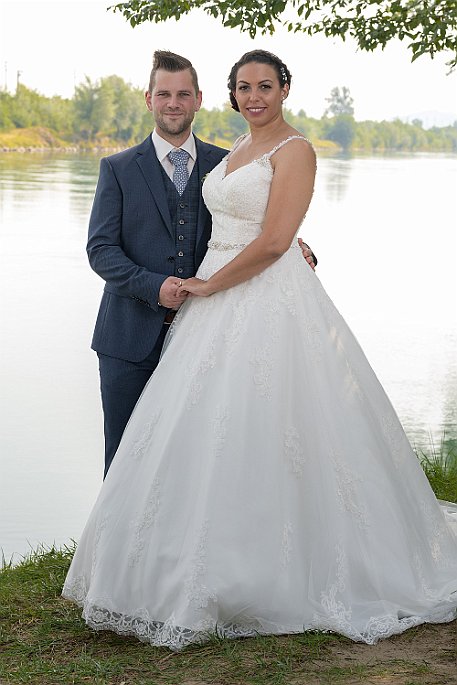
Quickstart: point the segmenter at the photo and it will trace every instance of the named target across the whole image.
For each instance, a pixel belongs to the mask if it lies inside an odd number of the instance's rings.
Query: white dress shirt
[[[188,172],[190,177],[196,160],[197,154],[194,136],[191,133],[184,143],[178,148],[177,148],[160,136],[154,128],[151,137],[156,153],[158,159],[170,179],[173,180],[174,166],[168,157],[168,153],[173,150],[180,149],[185,150],[190,155],[187,163]]]

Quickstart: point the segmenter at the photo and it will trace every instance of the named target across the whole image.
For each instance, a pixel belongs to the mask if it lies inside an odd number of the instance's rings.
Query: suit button
[[[183,268],[178,268],[177,270],[179,274],[182,274],[183,272]]]
[[[180,225],[184,225],[185,221],[182,219],[180,219],[179,222]]]
[[[178,240],[182,241],[183,239],[184,241],[184,237],[183,235],[179,235],[178,238]]]
[[[185,204],[181,202],[179,205],[180,208],[185,208],[186,206]]]
[[[178,256],[183,257],[184,255],[184,254],[181,250],[178,254]]]

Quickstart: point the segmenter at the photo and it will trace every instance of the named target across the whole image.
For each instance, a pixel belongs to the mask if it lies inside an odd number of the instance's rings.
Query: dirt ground
[[[340,682],[346,685],[412,685],[457,685],[457,621],[452,623],[424,626],[412,631],[407,631],[401,635],[380,642],[373,646],[361,644],[343,644],[330,647],[330,653],[322,664],[322,669],[325,674],[329,661],[333,661],[334,666],[346,669],[351,666],[364,666],[373,671],[373,675],[366,673],[355,678],[336,680],[329,679],[327,683]],[[322,685],[326,681],[319,678],[291,680],[288,685]]]
[[[374,646],[354,643],[339,643],[329,646],[320,659],[314,659],[301,673],[286,679],[287,685],[457,685],[457,620],[451,623],[436,625],[427,625],[407,631],[401,635],[380,642]],[[220,683],[212,681],[208,683],[200,680],[184,680],[176,685],[232,685],[222,676]]]

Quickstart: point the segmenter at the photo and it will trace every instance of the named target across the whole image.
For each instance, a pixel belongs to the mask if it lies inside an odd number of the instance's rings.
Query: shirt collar
[[[175,146],[164,139],[157,133],[156,129],[154,129],[151,135],[153,144],[155,148],[158,160],[161,164],[171,150],[176,149]],[[188,152],[191,158],[195,161],[196,159],[196,148],[195,139],[192,133],[190,133],[188,138],[181,144],[180,148]]]

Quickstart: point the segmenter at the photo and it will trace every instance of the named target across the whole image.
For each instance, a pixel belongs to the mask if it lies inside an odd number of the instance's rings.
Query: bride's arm
[[[293,140],[278,151],[272,158],[274,172],[267,209],[261,234],[255,239],[232,260],[207,280],[189,279],[183,283],[183,289],[196,295],[205,296],[227,289],[247,280],[260,273],[282,256],[289,248],[309,206],[312,197],[316,166],[315,152],[306,141]]]

